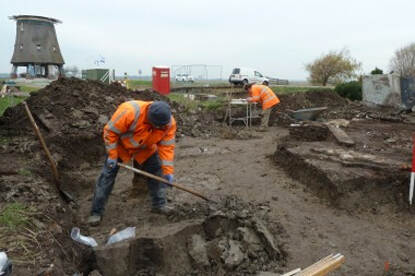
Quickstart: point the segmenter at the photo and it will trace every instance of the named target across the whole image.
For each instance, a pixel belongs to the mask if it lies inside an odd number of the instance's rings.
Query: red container
[[[170,71],[169,67],[165,66],[154,66],[152,69],[152,86],[153,90],[163,95],[166,95],[170,93]]]

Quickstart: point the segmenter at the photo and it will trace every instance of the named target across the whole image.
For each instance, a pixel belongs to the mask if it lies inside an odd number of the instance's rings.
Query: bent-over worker
[[[118,162],[129,162],[132,158],[139,164],[143,170],[158,176],[162,176],[172,183],[174,170],[173,163],[174,158],[175,142],[176,122],[171,113],[170,107],[166,102],[158,101],[153,102],[139,101],[134,101],[123,102],[117,109],[108,123],[104,126],[103,137],[107,153],[103,169],[96,183],[92,205],[91,215],[88,219],[88,223],[92,225],[97,225],[101,221],[105,205],[113,187],[117,173],[119,169]],[[167,205],[165,191],[166,185],[156,180],[148,178],[147,184],[152,203],[152,212],[163,214],[169,214],[173,209]]]
[[[270,115],[273,107],[281,102],[280,100],[270,88],[264,85],[256,84],[252,82],[244,85],[245,90],[249,93],[249,97],[247,99],[248,102],[261,102],[262,108],[261,129],[266,129],[268,126]]]

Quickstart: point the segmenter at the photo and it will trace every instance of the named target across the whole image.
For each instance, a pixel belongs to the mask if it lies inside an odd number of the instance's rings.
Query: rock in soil
[[[134,239],[107,246],[101,246],[96,250],[97,268],[104,275],[133,275],[138,271],[142,273],[172,275],[186,275],[190,271],[196,275],[217,275],[221,273],[228,275],[254,274],[261,270],[276,270],[284,264],[285,257],[282,251],[280,242],[269,228],[269,223],[266,216],[260,217],[257,212],[260,207],[245,203],[235,198],[228,198],[223,200],[224,204],[211,211],[208,205],[200,203],[185,207],[178,211],[178,216],[170,218],[171,222],[167,224],[152,227],[151,232],[141,233],[138,229],[138,234]],[[237,207],[242,207],[246,211],[244,216],[235,216]],[[185,210],[192,210],[191,214]]]

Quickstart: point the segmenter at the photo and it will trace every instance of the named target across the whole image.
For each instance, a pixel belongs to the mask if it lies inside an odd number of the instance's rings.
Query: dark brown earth
[[[101,168],[104,153],[101,138],[102,127],[120,102],[131,99],[161,99],[150,91],[132,92],[123,88],[70,79],[61,79],[33,96],[27,101],[39,124],[61,172],[65,189],[76,196],[78,205],[61,203],[51,184],[51,173],[42,151],[26,119],[21,106],[7,110],[0,122],[0,152],[3,160],[0,164],[0,211],[13,202],[21,202],[30,207],[24,211],[32,220],[23,228],[11,229],[1,226],[0,251],[6,250],[14,265],[16,275],[35,275],[42,271],[53,271],[52,275],[67,275],[99,269],[104,276],[112,269],[126,269],[130,275],[149,275],[157,272],[166,275],[240,275],[266,271],[282,273],[299,267],[303,268],[332,253],[342,253],[347,261],[333,275],[383,275],[385,262],[390,262],[393,275],[415,275],[415,251],[413,209],[406,204],[409,172],[395,167],[393,171],[365,163],[365,167],[350,167],[337,160],[314,162],[324,155],[306,151],[307,147],[348,150],[390,158],[394,164],[408,165],[411,160],[411,134],[415,129],[412,116],[389,109],[368,108],[358,103],[350,103],[327,91],[283,96],[273,119],[274,126],[264,133],[240,128],[230,129],[215,121],[220,115],[201,110],[186,115],[184,107],[173,104],[180,131],[176,154],[176,181],[215,200],[220,204],[207,204],[189,194],[176,190],[169,191],[169,198],[179,213],[168,218],[150,213],[149,201],[146,195],[139,196],[131,191],[132,174],[121,169],[107,207],[101,227],[89,228],[85,222],[89,212],[94,184]],[[339,145],[328,135],[322,135],[323,131],[304,139],[298,134],[291,138],[287,127],[292,121],[283,110],[329,106],[319,120],[344,118],[350,120],[350,124],[343,128],[356,143],[352,148]],[[129,242],[124,242],[107,249],[99,248],[95,258],[92,250],[71,240],[69,234],[73,226],[79,226],[82,234],[93,236],[101,246],[113,228],[121,230],[129,226],[137,226],[136,238]],[[256,228],[254,219],[258,219],[268,229],[276,249],[269,251],[269,242]],[[142,257],[105,268],[112,258],[123,261],[130,258],[126,251]],[[334,185],[324,168],[334,168],[340,178]],[[260,238],[260,242],[247,242],[242,233],[249,233]],[[344,171],[350,176],[361,175],[357,180],[345,181]],[[285,157],[283,149],[291,150]],[[260,247],[252,251],[254,244]],[[371,179],[379,180],[371,184]]]

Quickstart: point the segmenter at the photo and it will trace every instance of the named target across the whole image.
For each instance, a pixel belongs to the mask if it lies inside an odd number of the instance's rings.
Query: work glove
[[[171,183],[173,183],[174,179],[174,175],[172,174],[167,174],[162,177],[164,178]],[[167,187],[172,188],[172,186],[170,185],[165,184],[167,185],[165,186],[169,186]]]
[[[117,159],[113,159],[107,158],[106,165],[109,169],[113,169],[114,168],[117,166]]]

